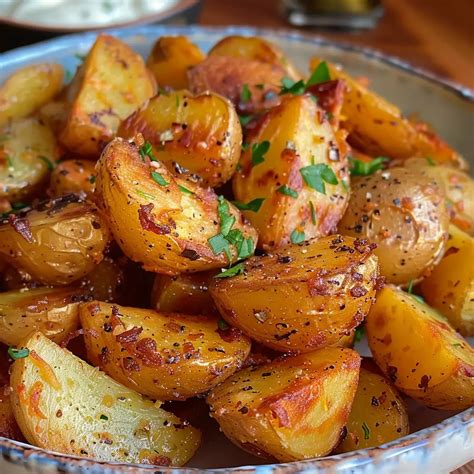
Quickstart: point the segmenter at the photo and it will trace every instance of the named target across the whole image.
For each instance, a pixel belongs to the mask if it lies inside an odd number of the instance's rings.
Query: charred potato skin
[[[217,317],[196,316],[158,313],[152,310],[142,310],[134,308],[119,307],[97,302],[92,302],[81,305],[81,322],[85,332],[85,340],[89,360],[119,382],[153,399],[168,400],[182,400],[206,392],[230,376],[240,368],[250,351],[250,340],[236,330],[219,331]]]
[[[134,261],[140,262],[145,270],[163,274],[175,275],[180,273],[202,271],[224,267],[229,263],[224,253],[215,255],[208,243],[208,239],[220,233],[220,225],[217,210],[217,197],[212,189],[199,187],[193,181],[172,174],[162,165],[156,168],[141,160],[136,146],[121,139],[116,139],[107,146],[98,163],[96,187],[100,204],[109,221],[112,233],[125,254]],[[236,217],[235,229],[241,230],[245,238],[251,237],[255,243],[258,236],[253,228],[233,205],[229,204],[230,213]],[[150,171],[158,171],[169,185],[161,186],[151,179]],[[237,254],[233,251],[232,262],[237,259]],[[182,192],[180,185],[191,192]]]
[[[60,136],[60,141],[69,149],[75,153],[88,156],[97,157],[103,149],[104,145],[114,137],[120,123],[124,119],[156,93],[156,85],[153,77],[146,67],[141,57],[122,42],[114,37],[102,34],[98,38],[77,73],[71,95],[73,95],[65,125]],[[103,90],[107,90],[109,94],[103,94]]]
[[[474,404],[474,350],[446,321],[427,305],[419,302],[412,296],[393,286],[386,286],[377,296],[377,300],[366,319],[366,327],[369,345],[376,363],[395,386],[410,397],[432,408],[447,410],[459,410],[468,408]]]
[[[29,115],[54,98],[60,91],[62,87],[64,74],[62,66],[58,64],[37,64],[20,69],[11,75],[0,88],[0,126],[5,124],[9,121],[23,118]]]
[[[334,235],[304,243],[298,246],[289,246],[262,257],[253,257],[246,261],[244,273],[231,278],[217,279],[211,284],[210,291],[216,305],[224,319],[233,326],[237,327],[254,340],[279,351],[304,352],[339,343],[342,338],[351,334],[364,318],[372,303],[379,283],[377,260],[367,242],[356,241],[352,238]]]
[[[376,254],[379,260],[381,273],[391,283],[405,285],[411,280],[418,280],[427,274],[442,258],[448,233],[449,217],[446,209],[443,189],[438,182],[422,171],[398,167],[383,171],[379,171],[369,176],[352,178],[351,197],[347,210],[338,225],[338,231],[343,234],[361,238],[367,238],[377,244]]]
[[[23,342],[30,351],[29,356],[15,361],[12,366],[10,383],[13,389],[12,401],[15,417],[28,442],[44,449],[52,449],[65,454],[92,457],[100,461],[165,465],[184,465],[196,450],[200,441],[200,433],[154,403],[121,385],[66,350],[61,348],[38,332]]]
[[[201,177],[203,186],[217,187],[230,179],[235,171],[240,157],[242,134],[238,117],[232,104],[225,98],[213,93],[200,94],[195,97],[185,90],[167,93],[163,93],[153,98],[139,110],[126,119],[119,128],[118,135],[127,138],[133,138],[137,133],[141,133],[146,141],[150,142],[156,157],[174,171],[177,163],[186,170]]]
[[[65,285],[73,282],[88,274],[102,259],[109,237],[107,224],[98,210],[93,204],[83,201],[76,195],[70,195],[39,204],[35,209],[16,215],[11,215],[0,222],[0,256],[13,266],[27,272],[35,281],[48,285]]]
[[[238,373],[213,390],[207,398],[211,410],[211,414],[219,423],[222,430],[231,441],[248,452],[269,459],[276,458],[280,463],[322,456],[330,452],[338,441],[349,414],[357,385],[360,363],[360,356],[350,349],[325,348],[311,353],[287,358],[257,367],[249,368]]]
[[[287,96],[279,106],[269,111],[261,120],[259,124],[247,137],[249,145],[242,155],[240,169],[233,177],[233,190],[237,199],[242,202],[248,202],[256,198],[266,198],[258,212],[243,212],[259,232],[259,246],[267,251],[289,243],[291,235],[295,229],[304,233],[305,239],[323,236],[334,231],[346,208],[349,198],[347,186],[349,182],[347,157],[344,151],[344,144],[333,131],[323,112],[307,94],[300,96]],[[313,164],[325,164],[333,171],[338,181],[336,185],[326,183],[326,195],[310,187],[305,181],[300,170]],[[252,147],[267,140],[271,145],[262,163],[252,166]],[[284,184],[298,194],[296,198],[278,191]]]
[[[174,89],[186,89],[188,85],[187,73],[188,69],[204,61],[206,56],[197,46],[192,43],[184,36],[163,36],[157,40],[147,60],[147,65],[153,74],[157,82],[160,87],[170,87]]]
[[[58,197],[64,195],[83,192],[90,199],[92,200],[95,186],[95,163],[86,160],[76,159],[68,159],[60,162],[51,173],[50,184],[47,192],[50,197]]]
[[[447,317],[451,325],[459,332],[465,336],[474,336],[474,238],[463,232],[455,226],[451,224],[445,253],[441,261],[433,270],[430,275],[423,280],[420,286],[421,292],[428,304],[438,310]]]

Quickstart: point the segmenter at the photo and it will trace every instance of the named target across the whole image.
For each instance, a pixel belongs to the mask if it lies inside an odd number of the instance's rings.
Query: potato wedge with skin
[[[78,307],[80,302],[87,299],[86,291],[77,287],[66,287],[58,288],[38,287],[40,288],[18,290],[0,293],[0,342],[12,346],[19,346],[23,340],[35,332],[40,331],[51,340],[59,343],[78,327],[79,319]]]
[[[442,186],[425,171],[398,167],[383,171],[378,171],[371,175],[352,178],[351,197],[347,210],[338,225],[339,232],[356,237],[367,238],[378,245],[375,253],[379,259],[381,273],[391,283],[405,285],[411,280],[418,280],[427,274],[442,258],[448,233],[449,219],[445,204],[445,194]]]
[[[342,336],[349,335],[362,322],[372,303],[378,283],[378,271],[377,258],[372,255],[372,247],[365,242],[336,235],[308,241],[298,246],[287,246],[261,257],[253,257],[245,262],[243,274],[229,278],[215,279],[210,288],[211,294],[221,314],[228,323],[239,328],[254,340],[279,351],[306,352],[339,342]]]
[[[246,137],[249,145],[242,155],[240,163],[240,169],[233,177],[233,191],[237,200],[244,203],[260,198],[265,199],[258,212],[243,212],[259,232],[258,247],[269,250],[295,241],[295,233],[305,240],[326,235],[335,229],[346,208],[349,198],[347,185],[349,181],[347,157],[344,152],[344,144],[339,141],[331,126],[312,98],[307,94],[299,96],[290,96],[285,98],[281,105],[270,110],[261,120],[259,126]],[[263,157],[263,162],[255,164],[255,148],[266,142],[270,146]],[[332,173],[335,184],[324,182],[321,173]],[[324,187],[324,193],[311,185],[318,177]]]
[[[183,423],[176,417],[135,392],[121,385],[48,339],[40,333],[36,333],[23,343],[29,350],[29,356],[15,361],[11,371],[12,400],[15,417],[26,439],[32,444],[44,449],[49,449],[66,454],[89,457],[108,462],[138,463],[181,466],[192,457],[200,442],[200,433],[195,429]]]
[[[346,426],[347,434],[343,440],[336,449],[336,453],[348,452],[378,446],[409,434],[409,421],[404,402],[396,390],[382,374],[374,363],[369,359],[363,359],[359,375],[358,386]]]
[[[3,84],[0,88],[0,125],[6,124],[9,121],[23,118],[34,112],[43,105],[52,100],[62,89],[64,72],[62,66],[58,64],[38,64],[25,67],[13,73]]]
[[[377,295],[377,299],[366,319],[366,330],[370,348],[377,364],[400,391],[431,408],[451,410],[461,410],[474,405],[474,350],[435,310],[394,286],[387,286]]]
[[[173,171],[176,164],[203,178],[202,185],[216,187],[228,181],[233,175],[240,157],[242,133],[238,117],[232,104],[225,98],[213,93],[201,94],[193,97],[188,91],[176,91],[156,96],[122,123],[118,131],[118,136],[133,138],[140,132],[146,141],[152,143],[154,155]]]
[[[430,156],[434,161],[463,169],[467,169],[467,163],[456,151],[452,149],[438,137],[420,125],[411,122],[403,116],[397,107],[366,87],[333,64],[328,63],[331,79],[343,79],[346,84],[346,92],[341,114],[347,118],[342,126],[350,132],[349,141],[363,151],[373,156],[381,155],[399,159],[405,159],[415,156]],[[322,61],[318,58],[313,58],[310,67],[312,71]]]
[[[156,85],[154,79],[140,56],[124,43],[118,39],[108,35],[100,34],[76,75],[74,93],[64,128],[60,136],[60,141],[73,152],[81,155],[98,156],[106,143],[114,137],[120,123],[124,119],[156,93]]]
[[[5,198],[12,202],[29,199],[40,193],[49,176],[51,170],[59,158],[59,150],[54,136],[51,130],[37,119],[33,118],[28,118],[13,122],[0,130],[2,137],[0,144],[0,198]]]
[[[70,159],[62,161],[56,166],[51,175],[49,187],[47,192],[50,197],[57,197],[68,194],[84,192],[87,197],[93,198],[95,183],[95,163],[91,161],[78,159]]]
[[[253,60],[278,66],[284,69],[287,77],[296,81],[300,80],[302,76],[278,47],[274,44],[262,38],[256,37],[247,37],[234,35],[225,37],[214,45],[208,53],[209,56],[224,56],[242,58]]]
[[[207,241],[220,233],[220,218],[218,210],[218,198],[211,188],[204,189],[198,186],[184,175],[172,175],[158,160],[151,165],[148,158],[143,162],[136,146],[121,139],[115,139],[104,151],[97,165],[97,178],[96,187],[102,207],[109,220],[113,235],[125,254],[134,261],[140,262],[145,270],[160,273],[174,275],[184,272],[193,272],[220,268],[229,264],[228,259],[222,250],[217,256]],[[233,229],[240,232],[244,238],[256,242],[256,233],[235,207],[229,204],[229,212],[235,219]],[[232,245],[231,251],[231,262],[237,261],[237,252]],[[154,181],[151,172],[159,180],[162,184]]]
[[[181,274],[174,276],[156,274],[151,295],[151,306],[159,311],[180,313],[196,315],[202,314],[205,315],[220,315],[209,292],[209,286],[212,278],[217,272],[211,271],[209,272],[186,274]]]
[[[15,419],[11,402],[11,388],[7,385],[0,387],[0,437],[4,437],[11,440],[24,441],[24,438],[18,425]]]
[[[168,400],[182,400],[206,392],[229,377],[240,368],[250,351],[250,340],[234,329],[220,330],[218,324],[218,318],[213,317],[158,313],[152,310],[116,306],[95,301],[81,305],[80,316],[89,360],[94,366],[98,366],[117,381],[153,399]]]
[[[230,440],[243,449],[255,455],[267,458],[276,458],[280,463],[323,456],[331,451],[338,441],[349,414],[357,386],[360,362],[360,356],[352,349],[325,348],[306,354],[287,358],[257,367],[241,371],[210,392],[207,400],[211,408],[211,416],[217,420],[222,430]]]
[[[433,270],[430,275],[423,280],[420,286],[422,294],[428,304],[441,312],[456,330],[465,336],[474,336],[474,239],[452,224],[449,228],[449,237],[444,255],[441,261]]]
[[[53,285],[64,285],[75,281],[88,274],[102,259],[109,237],[109,233],[106,223],[95,206],[82,200],[76,195],[68,195],[38,205],[35,209],[0,220],[0,256],[13,266],[27,272],[37,282]]]
[[[188,85],[187,73],[188,69],[200,63],[205,60],[206,56],[196,45],[191,42],[184,36],[162,36],[156,42],[147,60],[147,65],[153,74],[157,82],[160,87],[170,87],[174,89],[186,89]]]

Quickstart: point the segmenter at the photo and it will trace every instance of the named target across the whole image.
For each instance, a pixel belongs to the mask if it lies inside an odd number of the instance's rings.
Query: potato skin
[[[201,94],[193,97],[188,91],[176,91],[156,96],[122,123],[118,131],[118,136],[133,138],[137,133],[141,133],[146,141],[152,143],[154,155],[172,171],[176,168],[175,163],[195,174],[203,178],[201,185],[215,187],[220,186],[232,177],[240,157],[242,133],[237,113],[231,103],[223,97],[213,93]]]
[[[245,269],[243,274],[229,278],[216,279],[210,286],[211,294],[221,314],[228,323],[239,328],[253,339],[269,347],[280,351],[305,352],[337,343],[343,336],[350,335],[363,320],[371,305],[375,295],[378,273],[377,258],[373,256],[371,247],[366,243],[351,238],[334,235],[309,241],[297,246],[290,245],[265,256],[251,258],[244,263]]]
[[[221,268],[228,264],[227,257],[222,253],[215,255],[207,240],[220,233],[220,220],[217,210],[218,198],[211,188],[200,188],[196,183],[182,175],[173,175],[159,162],[153,162],[159,167],[153,167],[146,161],[141,160],[136,146],[118,138],[109,144],[98,162],[96,187],[102,208],[109,221],[113,235],[125,254],[134,261],[140,262],[145,270],[160,273],[174,275],[183,272],[193,272]],[[255,243],[257,239],[255,230],[248,224],[237,209],[229,203],[230,212],[237,219],[233,228],[240,230],[246,239],[251,237]],[[151,171],[159,172],[168,184],[164,187],[155,182],[150,175]],[[237,252],[232,251],[232,263],[237,260]],[[183,191],[182,186],[189,192]]]
[[[62,87],[64,74],[62,66],[58,64],[38,64],[25,67],[14,72],[3,84],[0,88],[0,125],[6,124],[9,121],[23,118],[29,115],[54,98],[60,91]]]
[[[147,60],[147,65],[153,74],[157,82],[160,87],[170,87],[174,89],[186,89],[188,85],[187,73],[188,69],[204,61],[206,56],[196,45],[191,42],[184,36],[162,36],[156,42]]]
[[[11,388],[7,385],[0,387],[0,437],[24,442],[25,440],[15,419],[11,402]]]
[[[376,254],[379,260],[381,273],[391,283],[405,285],[411,280],[420,280],[438,263],[443,254],[448,233],[449,217],[446,209],[443,189],[438,182],[422,170],[397,167],[384,171],[380,171],[368,176],[352,178],[351,196],[348,207],[338,226],[339,232],[356,237],[367,238],[377,244]]]
[[[110,35],[100,34],[76,75],[71,88],[72,99],[64,128],[60,136],[61,142],[69,149],[77,154],[90,156],[98,156],[106,143],[114,137],[120,123],[124,119],[156,93],[156,85],[153,77],[146,67],[141,57],[124,43]]]
[[[387,286],[377,295],[377,299],[366,319],[366,328],[369,345],[376,363],[398,389],[423,404],[436,409],[457,410],[466,409],[474,404],[474,350],[441,316],[425,304],[419,302],[412,296],[393,286]]]
[[[336,453],[348,452],[378,446],[409,434],[409,421],[404,402],[396,390],[380,371],[371,359],[363,359],[359,375],[359,381],[349,418],[346,425],[347,433],[345,437],[336,449]]]
[[[349,195],[347,187],[349,180],[347,158],[329,122],[324,118],[324,114],[309,95],[287,96],[280,105],[270,110],[261,120],[258,126],[248,134],[246,141],[250,144],[241,156],[240,169],[233,177],[233,189],[236,199],[245,203],[257,198],[266,198],[258,212],[243,212],[259,232],[258,247],[268,250],[290,243],[290,237],[295,230],[304,233],[305,240],[326,235],[335,229],[347,206]],[[328,166],[334,173],[338,181],[336,185],[326,183],[326,195],[306,184],[300,170],[313,164]],[[252,165],[253,147],[265,141],[270,142],[270,147],[264,158],[264,162],[257,165]],[[290,196],[279,191],[282,186],[287,186],[297,193],[297,197]]]
[[[51,173],[50,184],[47,192],[50,197],[57,197],[68,194],[84,192],[89,199],[93,198],[95,186],[95,163],[91,161],[76,159],[68,159],[60,162]]]
[[[218,318],[213,317],[158,313],[157,311],[109,305],[95,301],[81,305],[80,314],[89,361],[94,365],[102,368],[106,373],[119,382],[153,399],[168,400],[183,400],[208,391],[238,370],[250,352],[250,340],[235,330],[219,331]]]
[[[347,420],[356,390],[361,356],[351,349],[325,348],[317,351],[242,370],[219,386],[211,391],[207,399],[211,409],[211,416],[217,420],[222,430],[231,441],[248,452],[269,459],[276,458],[280,463],[323,456],[331,451],[340,438],[341,432]]]
[[[200,442],[200,433],[190,426],[182,424],[179,418],[167,412],[135,392],[119,384],[106,375],[86,363],[65,349],[61,348],[38,332],[23,342],[30,352],[29,356],[14,361],[11,372],[12,400],[15,417],[28,442],[41,448],[72,455],[91,457],[100,461],[180,466],[186,463],[195,452]]]
[[[455,330],[466,336],[474,336],[474,238],[463,232],[452,224],[449,228],[449,237],[444,255],[441,261],[433,270],[430,275],[423,280],[420,286],[421,292],[428,304],[441,312],[449,321]]]
[[[0,221],[0,256],[13,266],[27,272],[35,281],[49,285],[65,285],[75,281],[91,272],[95,265],[101,261],[109,238],[109,232],[106,223],[95,206],[82,200],[76,195],[69,195],[39,204],[34,210],[17,215],[12,215]]]

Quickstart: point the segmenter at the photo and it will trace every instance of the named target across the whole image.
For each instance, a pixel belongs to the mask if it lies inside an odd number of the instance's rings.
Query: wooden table
[[[309,30],[323,37],[369,46],[402,58],[412,63],[459,82],[474,89],[474,0],[384,0],[385,14],[375,29],[361,32],[330,32],[326,30]],[[201,23],[207,25],[217,25],[244,24],[271,28],[290,27],[278,12],[278,0],[204,0]]]

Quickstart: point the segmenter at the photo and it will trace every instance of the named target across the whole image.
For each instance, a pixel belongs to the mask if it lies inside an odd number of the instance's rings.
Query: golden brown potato
[[[100,34],[82,65],[77,71],[72,90],[74,91],[65,126],[60,137],[61,142],[69,149],[75,153],[82,155],[98,156],[106,143],[114,137],[120,123],[124,119],[156,93],[156,84],[151,74],[147,69],[141,57],[120,40],[111,36]]]
[[[409,434],[409,424],[408,415],[403,401],[397,391],[381,373],[375,364],[369,359],[364,359],[360,370],[358,386],[346,426],[347,434],[337,448],[335,452],[339,453],[378,446]]]
[[[39,109],[38,114],[39,119],[45,124],[57,135],[61,132],[68,114],[68,103],[64,100],[58,100],[49,102],[44,105]]]
[[[0,220],[0,257],[15,267],[26,271],[34,280],[45,284],[64,285],[77,280],[91,272],[95,265],[101,261],[110,234],[105,222],[94,205],[83,201],[76,195],[69,195],[39,204],[35,209]]]
[[[231,441],[252,454],[267,458],[276,458],[280,463],[322,456],[330,452],[338,442],[348,417],[356,390],[361,356],[351,349],[325,348],[307,354],[291,357],[254,368],[242,370],[219,386],[212,390],[207,400],[211,408],[211,414],[218,422],[222,430]]]
[[[91,161],[76,159],[61,161],[51,174],[50,183],[47,194],[51,197],[57,197],[68,194],[84,192],[87,197],[92,198],[95,187],[95,163]]]
[[[58,64],[38,64],[25,67],[13,73],[3,84],[0,88],[0,125],[6,124],[8,121],[20,119],[26,117],[51,100],[59,93],[63,85],[63,68]]]
[[[0,198],[5,198],[12,202],[28,199],[38,194],[41,190],[56,162],[59,158],[59,150],[54,136],[50,129],[35,118],[27,118],[7,124],[0,132],[1,137],[0,144]]]
[[[18,269],[10,265],[5,265],[5,268],[1,269],[1,280],[3,284],[3,287],[6,291],[11,290],[17,290],[25,288],[34,288],[42,285],[34,281],[30,274],[21,269]]]
[[[341,114],[347,118],[342,125],[350,132],[350,141],[360,149],[373,156],[381,155],[399,159],[406,159],[415,156],[430,156],[434,161],[465,169],[467,165],[464,159],[433,133],[427,130],[423,124],[415,124],[403,117],[399,109],[372,91],[368,90],[365,86],[334,65],[328,63],[331,79],[343,79],[346,84],[346,92]],[[322,60],[313,57],[310,68],[314,69]]]
[[[122,268],[110,258],[107,257],[94,267],[93,271],[80,280],[80,286],[85,290],[86,294],[90,295],[93,299],[105,302],[114,302],[119,301],[121,291],[130,293],[134,290],[129,291],[122,287],[124,280],[124,272]],[[136,285],[138,281],[134,281],[130,284]]]
[[[174,89],[186,89],[188,85],[187,73],[188,69],[204,61],[206,56],[196,45],[192,43],[184,36],[162,36],[156,42],[147,60],[147,65],[153,74],[160,87],[170,87]]]
[[[89,361],[95,366],[100,366],[106,373],[119,382],[153,399],[168,400],[182,400],[206,392],[229,377],[240,368],[250,351],[250,341],[237,330],[229,328],[220,328],[218,319],[214,317],[159,313],[151,310],[117,306],[95,301],[81,305],[80,314]]]
[[[423,278],[439,261],[443,254],[448,233],[449,217],[446,209],[443,188],[427,173],[421,169],[417,170],[398,167],[383,171],[378,171],[371,175],[352,178],[351,198],[347,210],[338,226],[339,233],[366,238],[377,244],[376,254],[379,260],[381,273],[390,282],[403,285],[412,280]]]
[[[246,255],[252,254],[257,233],[244,219],[236,208],[217,196],[210,188],[201,188],[183,175],[174,176],[158,161],[150,161],[147,157],[142,160],[136,146],[118,138],[107,146],[98,163],[96,188],[104,211],[108,218],[115,238],[125,254],[134,261],[141,262],[145,270],[174,275],[183,272],[193,272],[220,268],[242,256],[248,245],[253,248]],[[240,245],[225,244],[222,234],[224,220],[226,234],[231,223],[233,235],[242,239]],[[224,245],[215,246],[215,240]],[[224,254],[227,248],[229,257]],[[142,154],[145,147],[140,147]]]
[[[140,109],[125,120],[119,128],[118,135],[127,138],[134,138],[139,132],[152,145],[155,156],[172,170],[178,169],[176,164],[203,178],[202,185],[214,187],[221,185],[230,179],[237,166],[240,156],[242,137],[241,127],[235,109],[228,100],[214,93],[203,94],[193,97],[188,91],[176,91],[156,96]]]
[[[11,388],[7,385],[0,387],[0,437],[4,437],[13,440],[24,441],[24,438],[14,416],[11,401]]]
[[[87,298],[85,291],[75,287],[50,288],[45,287],[30,289],[25,289],[0,293],[0,342],[12,346],[18,346],[26,338],[35,332],[40,331],[50,339],[58,343],[65,339],[68,334],[77,329],[79,321],[79,314],[78,310],[79,302]]]
[[[37,332],[23,343],[28,349],[29,355],[14,362],[11,375],[12,401],[15,417],[27,441],[41,448],[72,455],[90,457],[106,462],[140,463],[160,465],[184,465],[192,456],[200,443],[200,433],[177,418],[135,392],[121,385]]]
[[[440,311],[457,331],[466,336],[474,336],[474,239],[452,224],[449,229],[449,237],[443,258],[428,277],[421,282],[421,291],[428,304]]]
[[[247,37],[234,35],[225,37],[214,45],[209,52],[209,56],[224,56],[242,58],[253,60],[277,66],[283,68],[287,77],[296,81],[301,79],[301,75],[278,47],[274,44],[262,38],[256,37]]]
[[[163,275],[156,275],[153,286],[151,297],[151,303],[152,307],[159,311],[181,313],[195,315],[219,315],[209,291],[209,285],[216,272],[211,270],[210,272],[187,274],[180,274],[175,276]]]
[[[298,246],[288,246],[262,257],[254,257],[244,262],[241,274],[230,278],[216,278],[210,288],[211,294],[221,314],[230,324],[239,328],[253,339],[267,346],[280,351],[305,352],[337,343],[342,336],[349,335],[364,318],[372,303],[378,283],[378,271],[377,258],[372,255],[372,247],[366,242],[338,235],[308,241]]]
[[[376,363],[394,384],[404,393],[426,405],[438,409],[459,410],[474,406],[474,350],[438,313],[411,295],[393,286],[387,286],[377,295],[377,299],[366,319],[366,327],[369,345]]]
[[[249,145],[243,153],[240,163],[240,170],[234,175],[233,188],[236,199],[244,204],[259,198],[264,200],[258,212],[243,211],[245,215],[259,232],[258,246],[266,250],[279,247],[290,242],[296,243],[312,238],[326,235],[335,229],[346,208],[349,197],[347,185],[349,181],[347,158],[337,136],[319,108],[309,95],[288,96],[279,107],[271,109],[262,120],[261,125],[251,132],[247,138]]]

